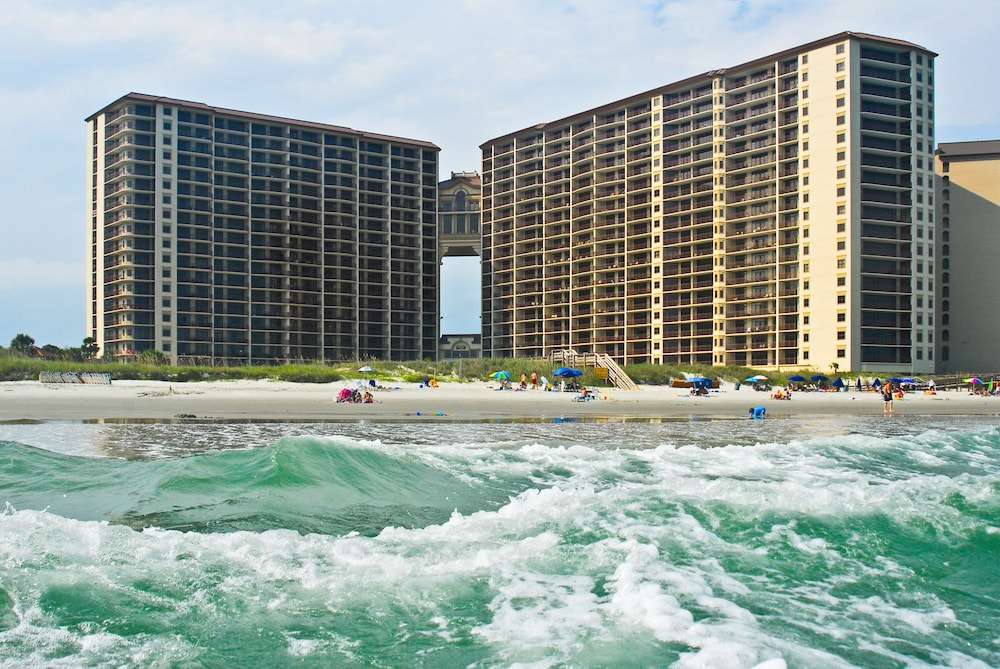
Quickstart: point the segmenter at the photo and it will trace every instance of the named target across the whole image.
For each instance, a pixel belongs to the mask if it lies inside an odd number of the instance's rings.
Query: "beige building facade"
[[[549,123],[542,123],[483,143],[483,356],[544,357],[557,350],[608,354],[620,363],[713,364],[923,373],[934,369],[933,237],[934,53],[911,43],[864,34],[843,33],[792,49],[701,75]]]
[[[88,272],[87,329],[105,357],[125,358],[156,350],[175,362],[235,364],[372,359],[410,360],[437,357],[439,333],[439,262],[437,246],[437,181],[439,148],[432,143],[358,131],[349,128],[219,108],[196,102],[132,93],[118,99],[88,118],[89,152]]]
[[[938,371],[944,373],[985,373],[1000,369],[1000,348],[997,336],[1000,331],[1000,293],[996,289],[995,267],[1000,256],[1000,140],[944,143],[938,145],[936,164],[940,225],[936,239],[940,266],[938,277],[939,320],[937,329]]]

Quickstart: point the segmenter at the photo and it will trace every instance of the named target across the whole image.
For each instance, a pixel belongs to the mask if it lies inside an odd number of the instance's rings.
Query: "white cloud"
[[[991,0],[952,0],[946,7],[936,0],[633,0],[510,0],[502,3],[477,0],[365,1],[173,0],[169,2],[49,0],[45,2],[7,2],[0,16],[0,193],[0,267],[19,257],[71,268],[84,257],[86,238],[86,117],[127,92],[136,91],[428,140],[442,147],[441,173],[479,169],[479,144],[491,138],[574,113],[710,70],[731,66],[848,29],[909,40],[939,53],[936,68],[936,128],[938,141],[1000,138],[1000,89],[989,85],[1000,59],[995,46],[1000,4]],[[67,301],[83,300],[83,276],[61,289]],[[7,290],[0,292],[0,324],[13,312]],[[461,310],[478,315],[478,304],[470,303]]]

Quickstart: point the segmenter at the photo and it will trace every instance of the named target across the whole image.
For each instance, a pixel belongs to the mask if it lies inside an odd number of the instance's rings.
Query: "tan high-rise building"
[[[921,240],[929,245],[936,243],[940,265],[938,275],[939,321],[937,325],[938,371],[945,373],[983,373],[1000,369],[1000,347],[997,342],[1000,331],[1000,292],[996,291],[996,267],[1000,253],[1000,140],[946,143],[938,145],[936,166],[939,215],[938,230],[934,240]]]
[[[717,364],[919,373],[933,370],[933,249],[921,241],[933,234],[934,52],[900,40],[847,32],[728,68],[716,70],[551,122],[514,132],[483,143],[483,356],[542,357],[561,349],[607,354],[623,363]]]
[[[410,360],[436,357],[439,332],[439,275],[436,208],[439,148],[432,143],[353,130],[349,128],[213,107],[200,103],[132,93],[120,98],[88,118],[90,157],[88,168],[89,215],[87,332],[98,341],[102,355],[119,358],[158,350],[174,361],[255,364],[294,360],[325,361],[368,358]]]

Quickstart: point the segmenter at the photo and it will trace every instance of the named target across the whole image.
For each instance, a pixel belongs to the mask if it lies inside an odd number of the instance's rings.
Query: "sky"
[[[1000,139],[1000,51],[996,47],[1000,2],[989,0],[549,0],[157,0],[0,0],[0,345],[6,346],[19,332],[32,336],[38,345],[79,346],[86,335],[87,117],[125,94],[136,92],[434,142],[440,147],[441,180],[452,172],[480,170],[480,143],[712,70],[736,65],[844,31],[864,32],[909,41],[936,52],[936,136],[938,142]],[[445,259],[442,284],[442,333],[479,332],[479,262],[467,259]]]

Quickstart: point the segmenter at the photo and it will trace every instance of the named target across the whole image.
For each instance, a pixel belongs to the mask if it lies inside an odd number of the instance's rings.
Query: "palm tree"
[[[27,334],[20,333],[13,338],[10,343],[10,348],[14,351],[21,354],[27,354],[31,347],[35,345],[35,340]]]

